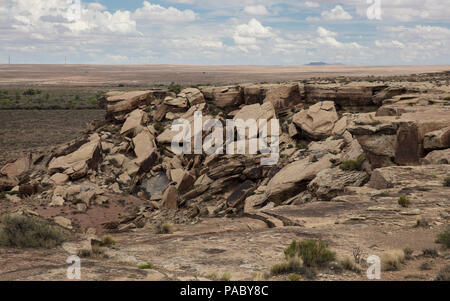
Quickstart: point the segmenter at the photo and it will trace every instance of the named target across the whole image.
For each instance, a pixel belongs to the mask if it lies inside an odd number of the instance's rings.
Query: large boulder
[[[107,119],[114,119],[120,121],[124,120],[126,118],[126,114],[132,111],[142,105],[148,105],[155,99],[155,95],[154,91],[133,91],[131,92],[117,92],[110,96],[106,100],[106,115]]]
[[[334,102],[328,101],[320,102],[312,106],[307,110],[303,110],[293,116],[293,122],[308,136],[314,139],[320,140],[327,137],[331,135],[336,123],[340,119],[335,109]]]
[[[331,160],[335,157],[329,154],[317,159],[313,156],[305,159],[294,162],[286,166],[277,173],[268,183],[266,191],[266,196],[271,200],[277,203],[281,203],[293,196],[305,190],[310,181],[314,179],[319,172],[332,166]]]
[[[170,174],[171,176],[172,181],[176,183],[176,187],[180,193],[184,193],[190,189],[192,189],[195,182],[195,178],[188,172],[182,169],[173,169]]]
[[[234,117],[234,121],[239,119],[245,121],[250,120],[254,120],[258,122],[258,121],[263,119],[268,121],[276,117],[276,115],[274,107],[272,103],[268,102],[261,105],[259,104],[255,104],[249,105],[242,107],[242,109],[238,111]]]
[[[343,171],[338,168],[334,168],[330,169],[326,169],[319,172],[314,180],[309,183],[308,189],[318,200],[323,201],[329,201],[335,197],[342,193],[347,186],[358,187],[362,186],[368,179],[368,175],[366,172],[358,171]]]
[[[442,129],[425,134],[424,141],[424,148],[427,150],[434,150],[450,148],[450,127],[447,127]]]
[[[6,176],[10,178],[15,178],[20,176],[29,170],[32,163],[32,155],[30,154],[25,154],[15,161],[11,163],[6,164],[0,171],[0,175],[2,175]]]
[[[423,160],[424,165],[425,164],[450,164],[450,147],[449,149],[443,150],[438,150],[430,152]]]
[[[90,135],[89,142],[88,142],[80,147],[74,152],[64,156],[53,158],[50,162],[48,168],[48,172],[52,175],[59,172],[68,175],[71,179],[75,180],[83,177],[87,174],[88,170],[96,168],[98,164],[102,159],[101,150],[101,144],[100,137],[96,134]]]
[[[137,158],[133,160],[139,167],[139,172],[148,172],[153,166],[157,159],[157,149],[155,139],[153,135],[147,130],[143,130],[143,131],[133,138],[134,151]]]
[[[177,209],[178,207],[179,197],[180,199],[179,193],[176,187],[172,185],[170,185],[165,191],[162,198],[162,206],[167,209]]]
[[[200,88],[203,94],[206,99],[211,102],[218,107],[225,108],[236,107],[244,103],[244,99],[242,91],[240,86],[227,86],[225,87],[202,87]]]
[[[185,90],[184,88],[178,96],[181,97],[185,97],[188,101],[191,107],[192,106],[197,105],[203,103],[205,103],[205,99],[202,92],[199,89],[195,88],[186,88]]]
[[[140,133],[144,127],[145,123],[148,121],[148,117],[146,113],[139,109],[137,109],[130,113],[130,114],[126,120],[120,132],[122,135],[129,136],[133,137]]]
[[[450,172],[450,165],[427,165],[425,166],[396,166],[380,168],[373,171],[368,186],[371,188],[380,190],[385,189],[389,189],[395,187],[429,187],[442,188],[442,181],[438,178],[445,178]]]

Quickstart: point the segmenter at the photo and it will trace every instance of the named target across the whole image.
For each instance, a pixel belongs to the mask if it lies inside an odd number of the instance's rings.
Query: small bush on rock
[[[344,171],[360,171],[362,170],[362,166],[366,159],[364,156],[360,156],[355,160],[349,160],[342,162],[341,166],[340,164],[340,169]]]
[[[450,187],[450,176],[448,177],[446,177],[443,182],[443,186],[446,187]]]
[[[411,205],[411,201],[405,196],[401,196],[398,200],[398,204],[402,207],[406,208],[410,206]]]

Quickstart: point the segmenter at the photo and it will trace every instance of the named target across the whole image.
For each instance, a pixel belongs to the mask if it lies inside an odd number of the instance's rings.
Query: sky
[[[109,1],[67,0],[0,0],[0,64],[8,63],[10,56],[12,63],[31,64],[159,64],[261,65],[301,65],[319,61],[352,65],[450,65],[450,0],[355,0],[341,1],[325,0],[321,1],[285,0],[168,0],[164,1],[148,0]]]

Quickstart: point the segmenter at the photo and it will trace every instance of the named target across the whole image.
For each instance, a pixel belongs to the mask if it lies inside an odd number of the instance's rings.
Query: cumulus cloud
[[[151,3],[144,0],[143,7],[139,8],[134,12],[133,17],[136,19],[147,19],[148,21],[159,22],[193,22],[196,18],[196,13],[191,10],[180,10],[176,8],[172,7],[165,8],[160,5]]]
[[[348,43],[344,43],[339,41],[335,38],[337,35],[337,33],[328,30],[322,27],[318,27],[317,32],[319,36],[316,40],[319,44],[342,49],[344,48],[349,49],[358,49],[362,46],[355,42]]]
[[[153,63],[234,64],[302,64],[312,61],[321,61],[357,64],[396,64],[405,62],[409,64],[449,64],[450,30],[447,17],[450,13],[449,1],[425,0],[410,0],[382,1],[383,22],[367,20],[367,2],[359,0],[338,1],[236,0],[183,0],[145,1],[137,10],[124,1],[121,9],[113,9],[97,2],[82,2],[79,16],[68,13],[69,5],[66,0],[0,0],[0,63],[7,62],[8,55],[12,54],[14,62],[35,63],[59,63],[67,55],[70,62],[112,64]],[[313,26],[302,23],[304,19],[329,24],[338,21],[356,19],[363,27],[333,27],[329,25]]]
[[[235,30],[234,36],[234,40],[236,44],[252,44],[256,43],[258,39],[268,38],[273,36],[272,29],[271,27],[265,27],[257,20],[253,18],[246,24],[242,24],[237,26]]]
[[[349,13],[345,11],[343,7],[339,5],[337,5],[332,9],[328,11],[323,11],[321,14],[322,18],[325,20],[350,20],[353,18]]]

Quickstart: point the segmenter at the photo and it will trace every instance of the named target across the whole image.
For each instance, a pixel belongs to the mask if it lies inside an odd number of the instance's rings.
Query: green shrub
[[[81,258],[85,258],[98,259],[108,258],[108,257],[101,248],[97,247],[92,247],[92,249],[91,250],[87,249],[83,249],[79,250],[77,255]]]
[[[340,169],[344,171],[360,171],[362,170],[362,166],[366,159],[363,155],[361,156],[360,156],[355,160],[349,160],[342,162],[341,166],[340,164]]]
[[[148,263],[146,264],[144,264],[137,267],[140,269],[153,269],[153,265],[152,263]]]
[[[156,233],[159,234],[172,234],[174,232],[173,227],[171,224],[165,223],[163,224],[161,224],[156,227]]]
[[[423,256],[428,257],[430,257],[435,258],[439,256],[439,254],[437,250],[436,249],[426,248],[428,249],[423,249],[422,252]]]
[[[411,201],[405,196],[401,196],[398,200],[398,204],[402,207],[406,208],[410,206],[411,205]]]
[[[18,215],[5,215],[0,218],[0,245],[8,247],[29,248],[52,248],[57,246],[66,240],[66,236],[62,229],[56,226],[52,226],[46,221],[30,217]]]
[[[450,187],[450,177],[446,177],[443,182],[443,186],[446,187]]]
[[[169,85],[168,90],[170,92],[174,92],[172,93],[178,94],[182,91],[184,87],[182,85],[176,84],[173,82]]]
[[[291,274],[288,276],[288,280],[291,281],[295,281],[293,282],[299,281],[301,280],[301,276],[297,274]]]
[[[408,247],[404,249],[403,248],[404,255],[406,260],[410,260],[414,259],[413,254],[414,250]]]
[[[297,256],[303,260],[303,264],[307,267],[319,267],[326,266],[327,264],[335,259],[335,254],[328,249],[328,244],[322,241],[318,241],[311,239],[307,239],[309,240],[299,241],[300,242],[293,241],[289,247],[284,252],[287,259]]]
[[[439,234],[436,242],[443,245],[445,248],[449,249],[450,247],[450,226],[448,226],[444,232]]]
[[[106,235],[102,237],[101,244],[103,246],[111,246],[116,244],[116,242],[112,236]]]
[[[33,89],[28,89],[24,91],[23,94],[25,96],[32,96],[36,94],[36,91]]]

